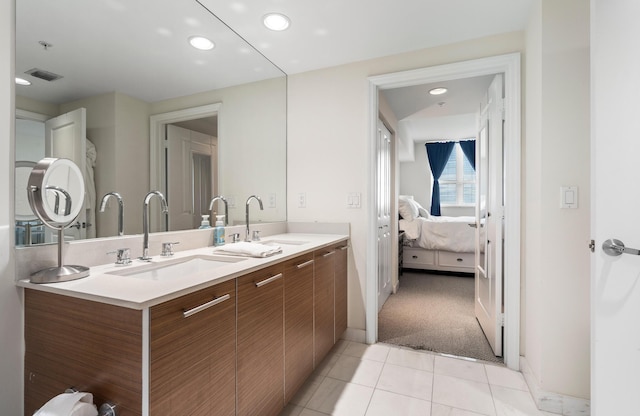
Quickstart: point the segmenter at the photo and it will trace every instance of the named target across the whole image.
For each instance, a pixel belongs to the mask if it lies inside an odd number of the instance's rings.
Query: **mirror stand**
[[[89,276],[89,268],[84,266],[72,265],[63,265],[62,260],[62,256],[64,241],[64,227],[60,227],[56,228],[58,232],[58,266],[41,270],[31,274],[30,281],[33,283],[51,283],[60,282],[78,279]]]

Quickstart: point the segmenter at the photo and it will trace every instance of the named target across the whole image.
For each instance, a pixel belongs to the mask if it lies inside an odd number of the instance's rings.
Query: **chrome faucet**
[[[224,203],[225,213],[225,226],[228,226],[228,203],[226,199],[222,196],[218,195],[213,197],[210,202],[209,209],[211,211],[213,210],[213,206],[216,200],[220,200]],[[213,219],[213,215],[212,213],[212,217]]]
[[[249,206],[252,199],[253,199],[257,200],[259,204],[260,210],[263,210],[263,204],[260,198],[261,197],[255,196],[257,195],[252,195],[247,199],[246,204],[246,236],[245,241],[247,242],[251,241],[250,237],[249,220]]]
[[[118,201],[118,236],[124,236],[123,223],[123,200],[120,194],[116,192],[109,192],[103,196],[102,200],[100,205],[99,212],[104,212],[105,210],[108,199],[112,196]]]
[[[153,196],[156,196],[160,198],[161,205],[163,213],[168,213],[168,206],[165,198],[163,194],[159,191],[150,191],[145,197],[143,205],[143,251],[142,255],[139,259],[147,261],[151,259],[148,254],[149,244],[148,240],[149,238],[149,203]]]

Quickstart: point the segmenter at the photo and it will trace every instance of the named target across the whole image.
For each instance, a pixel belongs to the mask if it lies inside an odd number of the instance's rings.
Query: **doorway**
[[[370,92],[370,124],[371,128],[370,153],[370,195],[375,195],[375,152],[373,147],[377,136],[378,102],[378,94],[379,90],[457,79],[502,73],[505,81],[505,114],[508,121],[505,125],[505,140],[504,147],[505,163],[504,168],[506,173],[504,183],[505,205],[504,239],[505,243],[504,264],[504,362],[510,368],[517,370],[519,366],[520,302],[520,116],[520,54],[516,53],[470,61],[378,76],[369,78]],[[376,239],[377,216],[373,209],[369,214],[371,231],[367,247],[369,261],[367,265],[366,324],[366,343],[375,343],[378,338],[377,293],[378,269],[381,259],[378,258]],[[394,208],[392,218],[397,217],[397,208]],[[376,207],[372,202],[369,207]]]

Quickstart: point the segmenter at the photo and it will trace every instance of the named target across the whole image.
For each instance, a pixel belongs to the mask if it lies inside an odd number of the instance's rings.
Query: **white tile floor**
[[[412,350],[386,344],[367,345],[341,340],[305,384],[280,416],[483,416],[558,416],[537,410],[526,384],[521,374],[495,364],[446,357],[426,352]]]

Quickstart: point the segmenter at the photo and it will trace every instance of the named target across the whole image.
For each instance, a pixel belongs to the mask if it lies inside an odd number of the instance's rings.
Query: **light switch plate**
[[[347,207],[350,208],[361,208],[361,194],[357,192],[351,192],[347,194]]]
[[[560,208],[565,209],[578,209],[578,186],[561,186],[560,201]]]

